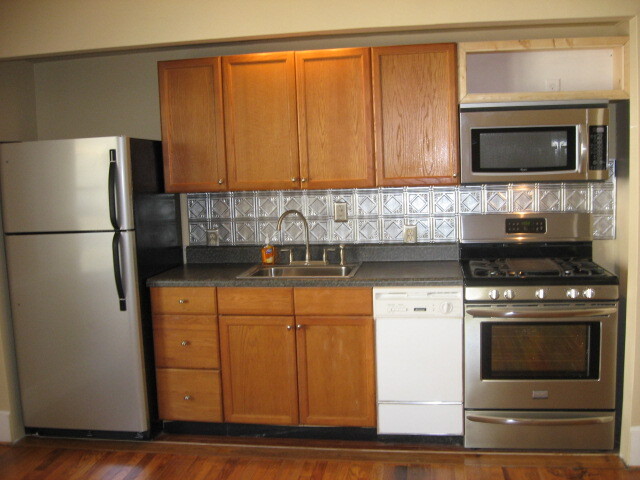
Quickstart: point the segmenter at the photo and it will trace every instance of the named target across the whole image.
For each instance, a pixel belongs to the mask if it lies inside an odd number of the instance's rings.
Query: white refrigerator
[[[28,433],[115,438],[149,438],[150,420],[154,417],[151,320],[146,278],[181,263],[179,201],[175,195],[163,194],[161,146],[159,142],[120,137],[97,138],[0,144],[0,185],[13,325],[23,419]]]

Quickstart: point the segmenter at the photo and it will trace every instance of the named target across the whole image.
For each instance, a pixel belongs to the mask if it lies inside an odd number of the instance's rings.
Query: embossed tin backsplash
[[[221,245],[261,245],[266,237],[278,244],[304,242],[303,224],[295,216],[286,218],[281,233],[276,228],[278,217],[289,208],[301,211],[309,221],[310,243],[402,243],[404,225],[417,225],[417,242],[457,242],[459,217],[466,214],[528,212],[593,212],[593,233],[595,239],[611,239],[615,237],[616,188],[614,165],[610,165],[610,179],[605,182],[571,183],[501,184],[448,187],[420,187],[292,191],[270,191],[187,194],[189,234],[190,245],[206,245],[206,229],[217,228]],[[345,223],[333,221],[333,205],[336,201],[347,203],[348,219]]]

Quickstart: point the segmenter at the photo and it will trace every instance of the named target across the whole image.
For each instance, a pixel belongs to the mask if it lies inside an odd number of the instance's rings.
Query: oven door
[[[465,409],[508,409],[512,410],[581,409],[613,409],[615,405],[615,382],[617,327],[617,303],[593,305],[565,304],[517,305],[465,305]]]

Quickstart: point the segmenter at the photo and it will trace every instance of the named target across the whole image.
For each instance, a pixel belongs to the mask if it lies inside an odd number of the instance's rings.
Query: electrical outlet
[[[560,78],[553,78],[551,79],[546,79],[545,82],[545,87],[546,91],[552,91],[556,92],[560,91],[560,88],[561,82]]]
[[[417,226],[415,225],[406,225],[404,226],[403,235],[403,239],[404,243],[416,243],[417,241]]]
[[[348,219],[347,206],[347,202],[335,202],[334,205],[334,221],[339,222],[346,222]]]

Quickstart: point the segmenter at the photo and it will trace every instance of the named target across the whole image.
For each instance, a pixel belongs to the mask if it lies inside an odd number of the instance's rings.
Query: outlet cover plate
[[[403,239],[404,243],[416,243],[417,241],[417,226],[415,225],[405,225],[403,231]]]
[[[334,208],[334,221],[339,222],[346,222],[348,219],[347,206],[347,202],[337,202],[333,204]]]

